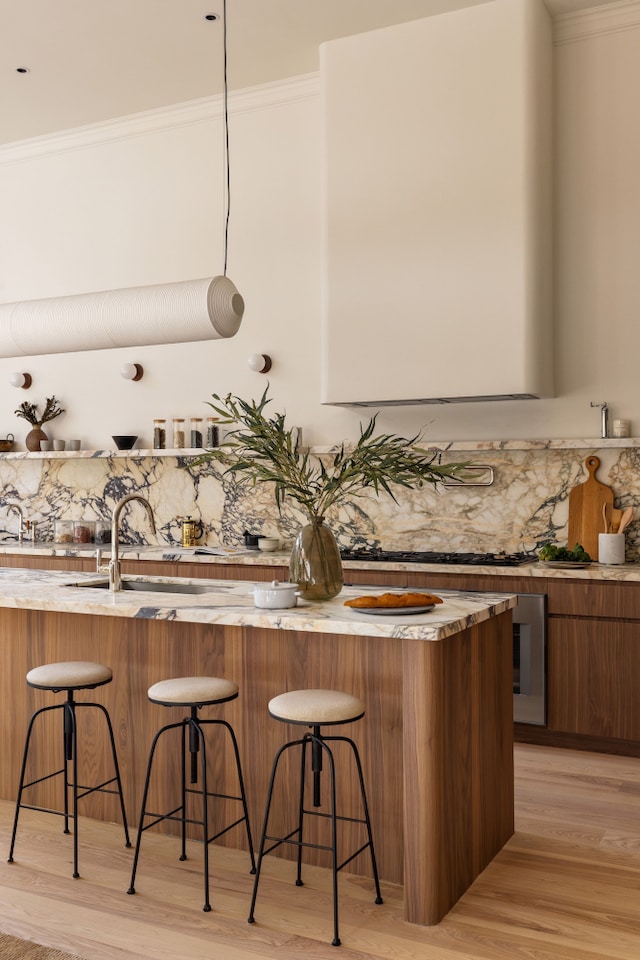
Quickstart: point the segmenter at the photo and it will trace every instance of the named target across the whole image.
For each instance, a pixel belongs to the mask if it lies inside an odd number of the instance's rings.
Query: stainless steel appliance
[[[519,594],[517,607],[513,611],[513,664],[514,668],[513,689],[514,721],[527,724],[546,725],[546,594]]]
[[[525,724],[546,725],[546,594],[518,594],[518,605],[513,609],[513,689],[514,721]],[[366,546],[340,551],[344,560],[354,560],[465,565],[504,566],[512,567],[537,561],[537,557],[527,553],[464,553],[417,551],[386,551]]]

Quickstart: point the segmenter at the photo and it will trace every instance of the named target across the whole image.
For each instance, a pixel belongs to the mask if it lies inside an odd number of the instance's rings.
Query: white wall
[[[231,341],[0,360],[0,437],[10,430],[22,442],[28,426],[12,414],[23,399],[39,402],[54,393],[69,411],[54,424],[55,436],[81,436],[85,447],[108,447],[111,433],[136,433],[149,444],[153,416],[207,414],[205,403],[213,391],[258,397],[267,379],[248,370],[245,357],[253,351],[270,353],[275,361],[269,377],[275,407],[303,427],[306,440],[316,443],[354,436],[367,411],[322,407],[319,402],[320,230],[320,125],[317,81],[311,76],[232,98],[231,139],[232,199],[229,274],[244,295],[248,308],[239,334]],[[636,93],[640,79],[640,29],[599,30],[597,11],[573,21],[579,38],[556,44],[556,398],[552,400],[386,409],[380,413],[379,427],[409,434],[426,424],[432,439],[598,436],[599,415],[589,402],[607,400],[614,416],[628,417],[640,435],[640,408],[636,369],[640,348],[638,255],[640,124]],[[84,130],[78,134],[13,145],[0,150],[0,299],[10,301],[213,275],[222,269],[223,201],[220,106],[218,101]],[[146,377],[138,384],[123,381],[117,372],[124,359],[143,363]],[[28,392],[7,386],[8,373],[28,369],[35,382]],[[455,362],[452,357],[424,357],[426,378],[430,365]]]

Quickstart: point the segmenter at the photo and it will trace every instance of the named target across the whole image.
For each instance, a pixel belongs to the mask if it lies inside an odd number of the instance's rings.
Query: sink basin
[[[188,594],[192,595],[212,593],[212,586],[184,581],[172,581],[150,580],[142,578],[123,578],[121,584],[121,591],[134,591],[155,592],[175,594]],[[110,585],[108,579],[77,582],[67,585],[75,587],[79,587],[108,590]]]

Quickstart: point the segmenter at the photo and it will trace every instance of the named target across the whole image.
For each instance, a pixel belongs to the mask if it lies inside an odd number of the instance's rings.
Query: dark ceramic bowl
[[[135,436],[120,435],[112,437],[118,450],[127,450],[133,448],[138,438]]]

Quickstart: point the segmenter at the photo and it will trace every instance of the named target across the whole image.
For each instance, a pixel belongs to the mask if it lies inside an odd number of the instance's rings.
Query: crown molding
[[[618,0],[618,2],[573,13],[559,15],[553,20],[554,36],[554,44],[559,45],[624,31],[640,27],[640,0]]]
[[[0,147],[0,165],[47,157],[115,141],[153,134],[175,128],[220,119],[223,115],[223,97],[218,95],[151,110],[13,143]],[[240,90],[229,94],[228,103],[230,113],[240,114],[293,102],[313,99],[319,96],[319,74],[313,73]]]

